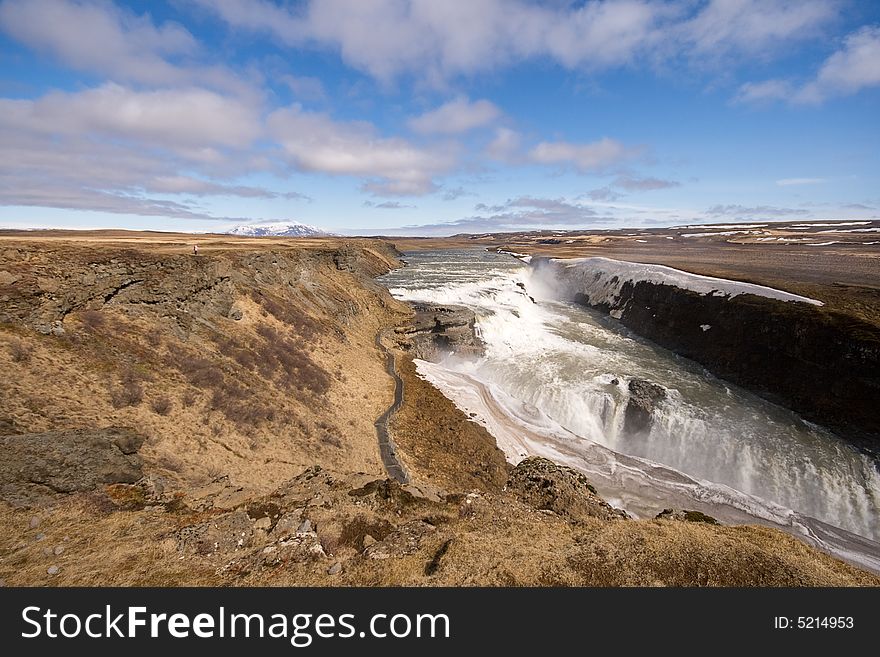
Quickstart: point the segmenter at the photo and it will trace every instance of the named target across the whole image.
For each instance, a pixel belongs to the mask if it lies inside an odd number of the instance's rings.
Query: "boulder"
[[[3,457],[0,461],[0,498],[16,506],[32,506],[52,501],[62,495],[82,491],[90,491],[101,485],[120,483],[131,484],[142,478],[142,460],[137,453],[144,440],[143,436],[127,429],[119,428],[106,428],[0,436]]]
[[[716,519],[701,512],[689,510],[684,510],[664,509],[654,518],[660,520],[672,520],[690,522],[700,522],[715,525],[719,524]]]
[[[624,432],[630,434],[648,433],[653,425],[653,413],[658,406],[666,397],[666,390],[661,386],[642,379],[634,378],[628,382],[629,398],[625,409],[624,424]]]
[[[216,553],[227,554],[251,547],[254,536],[254,523],[244,510],[240,510],[222,515],[203,523],[183,528],[178,534],[178,548],[181,552],[208,556]]]
[[[529,457],[520,462],[512,471],[507,484],[507,489],[513,492],[525,503],[539,510],[549,510],[559,515],[576,521],[588,518],[599,518],[608,520],[628,518],[626,513],[611,506],[600,497],[585,475],[569,467],[560,465],[542,457]]]
[[[474,312],[468,308],[461,306],[418,303],[414,305],[415,315],[410,324],[405,330],[405,334],[413,343],[412,353],[416,357],[428,360],[435,360],[444,353],[452,352],[466,356],[470,355],[481,356],[484,352],[484,346],[476,331],[476,318]]]
[[[375,542],[364,550],[364,554],[367,558],[375,560],[382,560],[414,554],[420,549],[425,539],[436,531],[435,527],[421,520],[415,520],[402,525],[396,530],[387,535],[382,541]]]

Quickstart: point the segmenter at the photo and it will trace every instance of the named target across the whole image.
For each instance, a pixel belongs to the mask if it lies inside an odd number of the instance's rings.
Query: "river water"
[[[474,249],[406,253],[407,265],[379,279],[397,299],[468,306],[477,314],[477,329],[487,348],[484,358],[467,360],[453,355],[438,363],[417,362],[419,372],[490,431],[513,463],[530,454],[547,456],[586,472],[605,498],[637,517],[649,517],[666,507],[698,509],[727,522],[755,522],[779,527],[833,553],[880,571],[880,475],[877,464],[826,430],[711,375],[696,364],[635,336],[610,318],[565,300],[553,282],[511,256]],[[622,430],[630,378],[640,378],[665,387],[667,395],[654,412],[650,433],[631,436]]]

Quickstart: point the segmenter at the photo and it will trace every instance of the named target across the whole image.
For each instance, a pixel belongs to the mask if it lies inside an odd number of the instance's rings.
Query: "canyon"
[[[0,433],[7,467],[0,469],[0,517],[7,530],[0,538],[0,578],[8,585],[875,585],[879,578],[770,527],[714,524],[683,509],[654,518],[634,519],[601,498],[588,478],[565,465],[532,456],[513,466],[487,430],[418,374],[416,362],[457,346],[475,355],[482,349],[467,311],[442,305],[414,307],[393,297],[375,278],[401,266],[399,251],[380,239],[306,238],[299,239],[119,233],[5,233],[0,238],[0,359],[4,372],[0,402]],[[403,390],[399,406],[385,419],[407,480],[391,478],[383,463],[375,423],[394,403],[397,386]],[[388,370],[388,351],[400,384]]]

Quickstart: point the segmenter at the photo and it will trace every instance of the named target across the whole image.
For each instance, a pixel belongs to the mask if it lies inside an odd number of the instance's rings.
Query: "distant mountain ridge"
[[[329,233],[313,226],[297,222],[265,222],[267,223],[249,224],[242,224],[229,229],[226,233],[232,235],[252,237],[274,236],[297,237],[323,236]]]

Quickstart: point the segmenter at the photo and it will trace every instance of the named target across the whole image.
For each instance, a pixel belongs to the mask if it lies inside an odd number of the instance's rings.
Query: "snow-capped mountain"
[[[329,234],[324,231],[315,227],[297,222],[263,222],[265,223],[243,224],[234,227],[225,232],[232,235],[253,237],[272,236],[297,237],[321,236]]]

